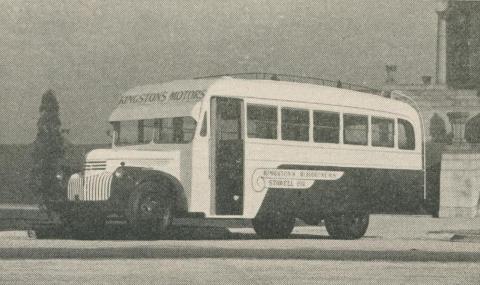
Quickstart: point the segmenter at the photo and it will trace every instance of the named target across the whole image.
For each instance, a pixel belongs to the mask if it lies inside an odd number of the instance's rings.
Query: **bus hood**
[[[180,162],[181,150],[179,149],[174,150],[158,151],[133,150],[123,149],[96,149],[87,154],[84,166],[85,173],[92,172],[100,172],[102,171],[113,172],[123,164],[127,167],[139,167],[162,171],[170,174],[176,177],[180,177]]]

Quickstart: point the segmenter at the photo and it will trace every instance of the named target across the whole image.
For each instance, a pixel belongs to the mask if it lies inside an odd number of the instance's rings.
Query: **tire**
[[[63,220],[63,226],[64,234],[67,238],[80,239],[102,239],[104,236],[105,218],[101,215],[99,216],[73,217],[69,217]]]
[[[361,213],[347,213],[328,217],[325,220],[326,229],[330,236],[335,239],[343,239],[348,240],[361,238],[366,232],[368,227],[369,221],[369,214]]]
[[[138,186],[137,190],[131,194],[129,201],[129,207],[127,215],[131,230],[132,230],[136,238],[149,239],[160,237],[166,234],[169,226],[171,225],[173,217],[173,209],[174,199],[167,189],[156,183],[152,182],[144,182]]]
[[[287,238],[291,233],[295,225],[295,218],[293,215],[276,211],[268,214],[255,217],[252,221],[253,227],[257,235],[258,235],[262,238]]]

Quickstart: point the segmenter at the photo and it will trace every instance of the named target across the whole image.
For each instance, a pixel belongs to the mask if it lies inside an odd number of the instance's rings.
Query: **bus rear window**
[[[402,119],[398,119],[398,145],[399,149],[410,150],[414,150],[415,148],[415,138],[414,129],[411,123],[407,121]]]
[[[115,146],[139,145],[152,143],[161,144],[176,144],[189,143],[193,139],[196,126],[196,121],[191,117],[176,117],[172,118],[164,118],[144,120],[138,120],[115,122],[113,122],[115,134]]]

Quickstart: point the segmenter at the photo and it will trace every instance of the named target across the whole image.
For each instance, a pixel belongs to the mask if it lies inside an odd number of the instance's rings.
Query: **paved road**
[[[449,234],[445,235],[445,229],[464,230],[478,229],[478,219],[462,224],[449,221],[419,217],[374,216],[369,230],[363,239],[351,241],[331,240],[323,227],[297,227],[290,239],[276,240],[264,240],[255,236],[251,228],[234,228],[230,229],[206,227],[178,227],[175,234],[166,239],[149,241],[130,239],[119,230],[111,232],[112,236],[99,240],[33,239],[19,236],[0,237],[0,284],[105,283],[130,284],[148,283],[165,284],[405,284],[480,284],[480,243],[470,242],[452,242]]]
[[[452,242],[448,240],[408,239],[391,239],[367,235],[364,239],[347,241],[330,239],[326,233],[324,227],[299,227],[289,239],[270,240],[266,239],[260,239],[254,234],[252,229],[231,229],[234,233],[221,228],[179,228],[177,234],[162,240],[145,240],[125,239],[119,232],[115,236],[117,240],[108,239],[98,240],[43,239],[32,239],[17,237],[5,237],[0,240],[0,259],[50,259],[63,258],[72,259],[79,258],[88,259],[111,258],[133,258],[137,259],[146,258],[168,259],[173,258],[214,258],[287,259],[333,260],[369,261],[373,260],[402,261],[474,262],[480,262],[480,243]]]
[[[371,215],[369,228],[367,232],[368,236],[379,237],[389,239],[424,239],[432,237],[436,239],[443,235],[445,238],[464,239],[475,241],[480,241],[480,217],[472,218],[433,218],[430,216],[406,215]],[[8,204],[0,204],[0,230],[5,229],[25,229],[36,220],[47,220],[46,214],[38,211],[38,206],[34,205]],[[196,222],[195,225],[208,225],[210,222]],[[243,226],[250,226],[250,222],[239,223]],[[183,220],[179,218],[179,223],[182,224]],[[223,226],[228,226],[230,225],[219,223]],[[214,224],[218,225],[218,220]]]
[[[214,259],[163,259],[117,260],[10,260],[0,262],[0,284],[53,284],[57,283],[92,284],[240,284],[394,284],[479,284],[480,278],[480,263],[454,263],[420,262],[406,263],[373,261],[369,262],[337,261],[274,260]]]

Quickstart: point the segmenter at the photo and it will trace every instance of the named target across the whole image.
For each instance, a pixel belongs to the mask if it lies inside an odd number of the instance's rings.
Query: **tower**
[[[437,10],[438,19],[437,42],[437,74],[436,83],[442,85],[447,85],[451,88],[456,89],[480,89],[480,0],[451,0],[449,1],[440,1]]]

